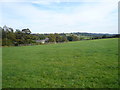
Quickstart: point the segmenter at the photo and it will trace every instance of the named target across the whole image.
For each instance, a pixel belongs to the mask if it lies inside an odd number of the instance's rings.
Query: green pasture
[[[117,88],[119,87],[118,82],[118,39],[100,39],[98,40],[89,40],[72,42],[57,44],[42,45],[30,46],[7,47],[3,47],[2,50],[2,87],[5,88]]]

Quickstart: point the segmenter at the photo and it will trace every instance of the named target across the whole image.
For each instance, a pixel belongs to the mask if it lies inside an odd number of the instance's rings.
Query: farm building
[[[43,43],[43,44],[49,40],[49,38],[45,38],[47,39],[39,40],[35,40],[37,44],[38,43]]]

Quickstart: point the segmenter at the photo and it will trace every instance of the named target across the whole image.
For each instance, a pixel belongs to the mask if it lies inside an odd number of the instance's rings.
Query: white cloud
[[[108,2],[108,0],[101,0],[101,2],[95,3],[89,3],[78,6],[70,7],[61,7],[65,9],[61,12],[52,10],[43,9],[40,7],[33,6],[32,4],[22,3],[4,3],[4,6],[2,12],[2,20],[3,20],[1,25],[5,25],[4,24],[11,26],[9,27],[17,28],[21,28],[19,29],[25,28],[29,28],[33,31],[31,32],[46,32],[72,32],[77,31],[99,32],[117,33],[117,4],[116,0],[113,3],[113,0],[109,0],[112,2]],[[51,2],[39,2],[38,0],[34,1],[31,0],[32,3],[41,4],[46,6],[51,6]],[[68,14],[64,11],[66,8],[71,10]],[[84,0],[84,2],[87,2],[89,0]],[[96,2],[95,0],[91,0],[92,2]],[[11,11],[7,12],[7,10],[8,9]],[[10,13],[12,13],[13,14],[9,16]],[[57,7],[58,6],[54,7],[57,8]],[[52,9],[50,7],[48,8]],[[116,11],[115,12],[115,13],[112,12]],[[13,0],[16,1],[18,0]],[[4,0],[6,1],[8,0]],[[60,3],[59,1],[58,3]],[[71,9],[72,7],[72,10]]]

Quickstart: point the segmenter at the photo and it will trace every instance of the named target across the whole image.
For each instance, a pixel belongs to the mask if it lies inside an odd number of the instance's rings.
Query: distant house
[[[45,38],[47,39],[39,40],[35,40],[37,44],[38,43],[43,43],[43,44],[49,40],[49,38]]]

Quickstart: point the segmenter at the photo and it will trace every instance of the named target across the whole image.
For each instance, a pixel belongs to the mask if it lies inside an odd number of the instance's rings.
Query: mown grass
[[[103,39],[101,40],[80,41],[60,44],[41,45],[33,46],[12,47],[4,47],[3,50],[3,88],[118,88],[118,39]]]

